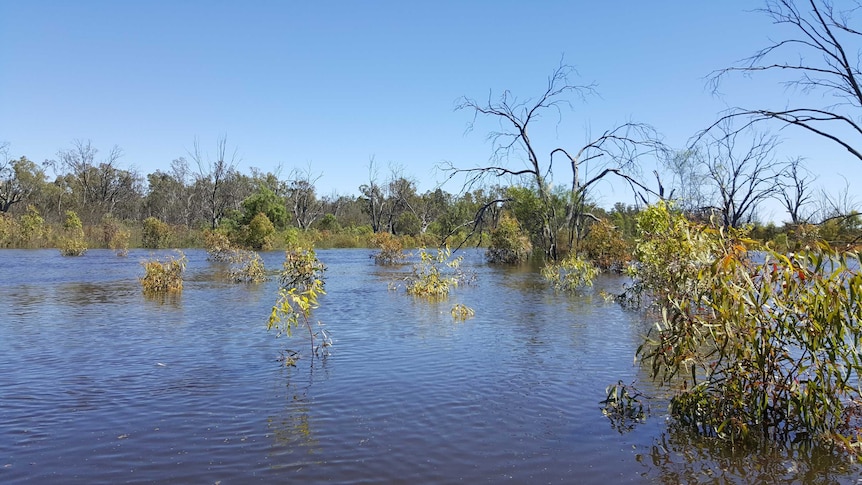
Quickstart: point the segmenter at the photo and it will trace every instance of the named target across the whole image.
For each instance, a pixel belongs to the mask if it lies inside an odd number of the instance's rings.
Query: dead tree
[[[636,179],[638,158],[648,153],[655,154],[662,146],[652,129],[644,124],[628,123],[607,131],[575,151],[569,151],[560,147],[552,148],[543,156],[530,137],[530,125],[548,111],[555,112],[560,118],[562,106],[571,108],[570,95],[582,98],[594,92],[594,86],[575,84],[569,79],[576,73],[571,66],[560,65],[552,73],[543,92],[537,97],[522,100],[505,90],[496,98],[489,94],[487,101],[480,102],[464,96],[456,106],[457,110],[467,110],[473,113],[471,128],[479,116],[494,118],[500,123],[500,130],[489,133],[488,138],[492,145],[491,165],[474,168],[457,168],[449,164],[443,166],[451,178],[457,175],[465,176],[465,189],[481,183],[488,177],[526,180],[536,191],[541,207],[541,234],[535,235],[542,245],[548,258],[558,259],[558,232],[564,227],[570,227],[570,238],[577,239],[579,224],[584,216],[582,209],[588,190],[608,175],[617,175],[644,192],[655,193]],[[559,214],[554,202],[553,185],[555,155],[565,155],[571,167],[571,180],[565,184],[568,188],[565,204],[564,214]],[[526,159],[524,168],[511,168],[510,160],[519,157]],[[590,174],[584,174],[584,163],[594,160]]]
[[[228,159],[227,149],[227,136],[222,136],[217,140],[215,157],[214,159],[201,150],[198,140],[194,140],[194,151],[189,154],[196,164],[198,171],[195,175],[197,189],[202,191],[203,204],[212,230],[216,229],[221,219],[225,214],[231,202],[230,185],[231,179],[236,177],[236,167],[239,162],[236,148]]]
[[[800,3],[790,0],[767,0],[764,8],[760,10],[771,18],[776,25],[788,27],[795,33],[772,43],[735,66],[713,72],[709,78],[716,93],[722,81],[731,74],[755,75],[761,72],[779,72],[787,76],[784,86],[807,93],[820,95],[792,100],[787,106],[779,108],[756,107],[731,109],[712,126],[707,131],[729,118],[744,118],[748,121],[740,129],[767,120],[777,121],[784,126],[796,126],[836,143],[862,161],[862,148],[858,145],[862,132],[857,110],[862,107],[862,89],[860,85],[860,53],[859,44],[862,40],[862,33],[852,25],[852,14],[860,5],[855,1],[848,9],[839,9],[829,0],[808,0]],[[813,104],[816,99],[830,99],[821,105]]]

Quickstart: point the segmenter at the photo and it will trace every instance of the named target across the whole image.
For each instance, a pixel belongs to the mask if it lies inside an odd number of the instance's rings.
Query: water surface
[[[266,331],[266,321],[276,297],[277,284],[239,285],[224,281],[225,267],[207,261],[203,251],[189,251],[185,288],[180,296],[160,301],[144,298],[137,280],[149,251],[133,251],[124,259],[108,251],[91,250],[79,258],[61,257],[56,250],[0,252],[0,483],[269,483],[290,481],[320,483],[563,483],[650,482],[747,483],[776,482],[855,483],[860,469],[835,456],[774,450],[735,450],[667,427],[664,400],[653,394],[650,420],[630,430],[616,430],[599,409],[607,385],[639,377],[632,359],[645,325],[641,315],[600,298],[599,290],[619,291],[625,280],[601,276],[595,288],[578,295],[554,294],[533,270],[485,266],[479,252],[466,253],[465,268],[476,273],[476,284],[458,288],[447,302],[432,303],[391,289],[410,269],[376,267],[367,250],[322,250],[317,254],[327,266],[326,291],[316,315],[336,339],[331,356],[312,364],[302,332],[287,340]],[[477,316],[464,322],[454,321],[449,312],[454,302],[473,307]],[[304,353],[296,367],[285,367],[276,360],[286,347]],[[283,252],[263,253],[267,268],[280,268]]]

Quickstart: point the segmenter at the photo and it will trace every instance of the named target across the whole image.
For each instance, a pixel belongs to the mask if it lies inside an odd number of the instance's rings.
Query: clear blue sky
[[[426,190],[444,177],[433,169],[443,160],[467,168],[487,161],[491,151],[484,134],[495,125],[486,123],[465,134],[471,114],[453,110],[456,99],[464,95],[482,99],[505,88],[522,97],[538,94],[561,58],[578,69],[582,83],[596,83],[600,96],[575,105],[558,126],[551,116],[535,127],[545,152],[556,146],[579,147],[588,136],[629,120],[653,124],[672,146],[682,148],[693,133],[711,123],[728,105],[751,106],[786,92],[763,78],[726,84],[723,99],[711,95],[704,79],[711,71],[734,64],[779,34],[764,15],[749,11],[762,5],[755,0],[690,1],[404,1],[79,1],[0,0],[0,141],[10,142],[12,154],[41,162],[78,139],[90,140],[104,153],[116,144],[126,152],[120,164],[145,174],[169,168],[171,160],[188,154],[196,137],[210,151],[221,134],[239,151],[242,172],[254,166],[265,171],[308,167],[320,174],[319,193],[354,194],[368,176],[367,163],[373,155],[385,177],[387,164],[398,164]],[[820,175],[819,184],[844,184],[835,174],[854,175],[861,164],[823,141],[799,138],[796,130],[783,130],[782,156],[805,156]],[[626,191],[608,184],[599,195],[605,204],[632,199]]]

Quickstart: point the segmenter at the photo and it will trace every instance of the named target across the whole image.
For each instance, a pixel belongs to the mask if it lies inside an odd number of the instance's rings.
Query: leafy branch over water
[[[321,323],[317,322],[318,331],[315,332],[311,317],[312,312],[319,307],[318,296],[325,294],[323,275],[326,268],[317,258],[313,249],[294,248],[286,251],[282,271],[279,278],[280,284],[278,300],[272,308],[267,329],[277,328],[277,337],[283,334],[290,337],[294,328],[301,326],[307,329],[310,343],[310,356],[328,355],[327,348],[331,346],[332,342],[328,334],[322,327]],[[284,358],[288,365],[296,364],[296,353]],[[315,346],[316,338],[322,342]]]

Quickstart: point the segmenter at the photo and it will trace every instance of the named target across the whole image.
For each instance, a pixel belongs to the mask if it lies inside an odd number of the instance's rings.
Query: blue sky
[[[538,94],[561,59],[577,68],[582,84],[596,83],[599,95],[564,111],[561,122],[546,116],[533,131],[545,153],[557,146],[578,148],[587,138],[626,121],[648,122],[661,132],[670,145],[682,148],[693,133],[713,122],[718,112],[732,105],[748,106],[789,96],[768,78],[738,79],[723,86],[724,98],[711,95],[704,77],[747,56],[780,34],[763,15],[749,11],[761,5],[755,1],[518,1],[246,1],[0,1],[0,141],[10,142],[12,154],[42,162],[78,139],[89,140],[104,153],[116,144],[125,151],[120,164],[146,173],[169,168],[171,160],[189,154],[197,137],[204,149],[212,149],[223,134],[242,159],[239,169],[273,171],[281,165],[283,177],[294,167],[320,173],[319,192],[353,194],[368,177],[368,161],[373,156],[385,177],[389,163],[398,165],[426,191],[445,177],[434,169],[443,160],[465,168],[487,162],[491,149],[484,135],[496,125],[482,122],[465,134],[471,114],[453,109],[461,95],[481,99],[506,88],[523,98]],[[838,173],[851,177],[860,163],[819,139],[804,138],[794,130],[783,130],[781,156],[805,156],[820,176],[818,185],[843,185]],[[597,194],[601,202],[632,201],[629,193],[608,183]]]

